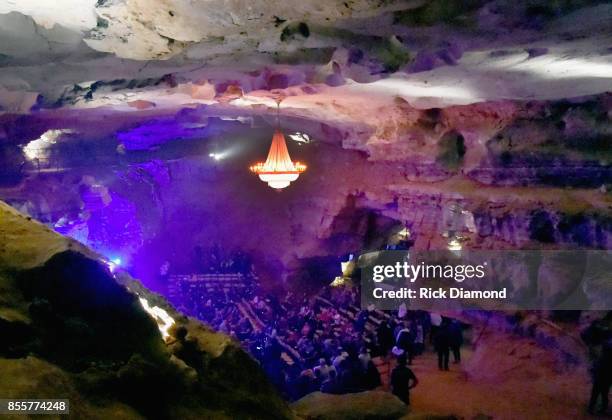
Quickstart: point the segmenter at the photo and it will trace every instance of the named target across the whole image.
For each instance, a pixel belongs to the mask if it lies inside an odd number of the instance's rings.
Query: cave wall
[[[213,332],[206,326],[177,312],[160,296],[154,294],[124,271],[111,272],[98,254],[72,239],[64,237],[0,202],[0,291],[0,365],[2,369],[0,393],[8,398],[64,398],[70,400],[70,418],[123,418],[130,419],[153,418],[294,418],[293,414],[273,388],[256,362],[227,336]],[[160,331],[159,324],[144,308],[142,299],[172,320],[165,337]]]
[[[264,284],[303,281],[303,268],[311,258],[330,257],[329,267],[344,256],[370,247],[372,236],[384,236],[384,226],[373,235],[371,221],[388,219],[409,226],[417,249],[445,249],[450,229],[461,235],[465,246],[474,249],[573,247],[608,249],[611,242],[609,136],[610,96],[606,94],[574,101],[495,102],[419,110],[398,99],[394,106],[379,109],[386,118],[374,132],[365,125],[284,116],[283,127],[286,132],[305,131],[314,140],[303,144],[288,140],[292,157],[308,163],[309,168],[295,183],[280,193],[270,189],[246,169],[256,160],[265,157],[272,130],[264,113],[228,118],[209,117],[206,109],[185,109],[172,116],[137,116],[123,120],[85,113],[87,124],[81,128],[73,119],[54,121],[47,112],[20,120],[37,122],[31,128],[18,130],[14,120],[6,125],[16,140],[25,131],[31,137],[55,124],[68,124],[76,131],[49,151],[57,160],[57,166],[21,167],[17,183],[0,189],[0,197],[60,231],[85,242],[109,258],[118,257],[154,288],[159,267],[167,259],[177,272],[193,271],[194,247],[219,245],[228,252],[239,248],[253,254]],[[99,124],[105,136],[92,137],[90,126]],[[210,155],[222,151],[226,157],[216,162]]]

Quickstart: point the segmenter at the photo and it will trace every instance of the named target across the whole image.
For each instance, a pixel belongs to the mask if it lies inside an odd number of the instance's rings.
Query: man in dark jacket
[[[601,398],[601,406],[599,412],[603,414],[607,413],[609,399],[608,397],[612,383],[612,341],[608,340],[603,346],[602,352],[600,356],[593,364],[591,371],[593,384],[589,404],[589,412],[593,413],[597,404],[598,399]]]
[[[461,359],[460,352],[461,345],[463,344],[463,334],[461,322],[457,320],[451,320],[449,326],[449,340],[450,348],[453,354],[454,363],[459,363]]]
[[[393,342],[394,338],[393,336],[393,332],[387,321],[388,320],[383,320],[377,328],[376,335],[377,333],[377,340],[379,347],[380,355],[384,357],[387,355],[390,350],[393,346]]]
[[[391,381],[392,393],[395,395],[407,405],[410,405],[409,391],[418,384],[418,380],[412,370],[406,366],[407,362],[406,357],[403,355],[398,358],[398,365],[392,370],[391,377]]]
[[[448,324],[446,320],[444,320],[437,330],[434,337],[434,347],[437,353],[438,357],[438,366],[440,370],[449,370],[449,364],[450,342],[449,337]]]
[[[409,321],[405,321],[397,327],[395,333],[396,342],[396,346],[400,349],[404,351],[404,353],[407,357],[407,362],[409,365],[413,363],[412,362],[414,351],[414,335],[409,326]]]

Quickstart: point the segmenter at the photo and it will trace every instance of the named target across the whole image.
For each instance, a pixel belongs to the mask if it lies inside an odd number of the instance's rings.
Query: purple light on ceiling
[[[173,119],[161,119],[148,122],[130,130],[119,132],[117,136],[120,142],[124,145],[126,150],[147,150],[176,139],[191,139],[205,136],[207,125],[206,121],[202,122],[191,122],[187,123]]]

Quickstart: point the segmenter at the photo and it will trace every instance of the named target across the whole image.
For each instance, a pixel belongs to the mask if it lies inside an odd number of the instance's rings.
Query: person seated
[[[319,391],[323,382],[323,379],[320,370],[313,370],[314,377],[312,385],[312,392]]]
[[[357,332],[362,333],[365,331],[365,328],[369,318],[369,312],[366,310],[361,310],[358,314],[354,323],[354,327]]]
[[[314,368],[315,374],[319,372],[323,381],[324,381],[330,378],[329,377],[332,371],[336,373],[336,368],[332,365],[328,364],[326,359],[324,358],[320,358],[319,361],[319,365]]]
[[[363,370],[355,352],[350,351],[348,357],[341,362],[339,371],[340,375],[340,384],[344,392],[350,393],[359,392],[365,390],[365,373]]]
[[[364,370],[367,370],[368,365],[371,360],[371,357],[366,347],[362,346],[359,353],[358,357]]]
[[[343,361],[348,357],[348,353],[343,350],[340,346],[336,352],[336,355],[332,363],[336,371],[338,371]]]
[[[321,385],[320,391],[324,393],[333,394],[339,394],[343,393],[337,379],[337,375],[336,370],[329,371],[329,378],[323,381]]]

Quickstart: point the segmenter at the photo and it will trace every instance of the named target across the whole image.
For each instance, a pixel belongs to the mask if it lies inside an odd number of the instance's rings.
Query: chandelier
[[[266,183],[272,188],[280,190],[290,185],[290,183],[298,179],[299,175],[306,170],[306,166],[298,162],[293,163],[289,155],[284,135],[278,126],[278,107],[277,109],[277,127],[274,133],[266,161],[257,163],[251,166],[250,170],[258,175],[261,180]]]

